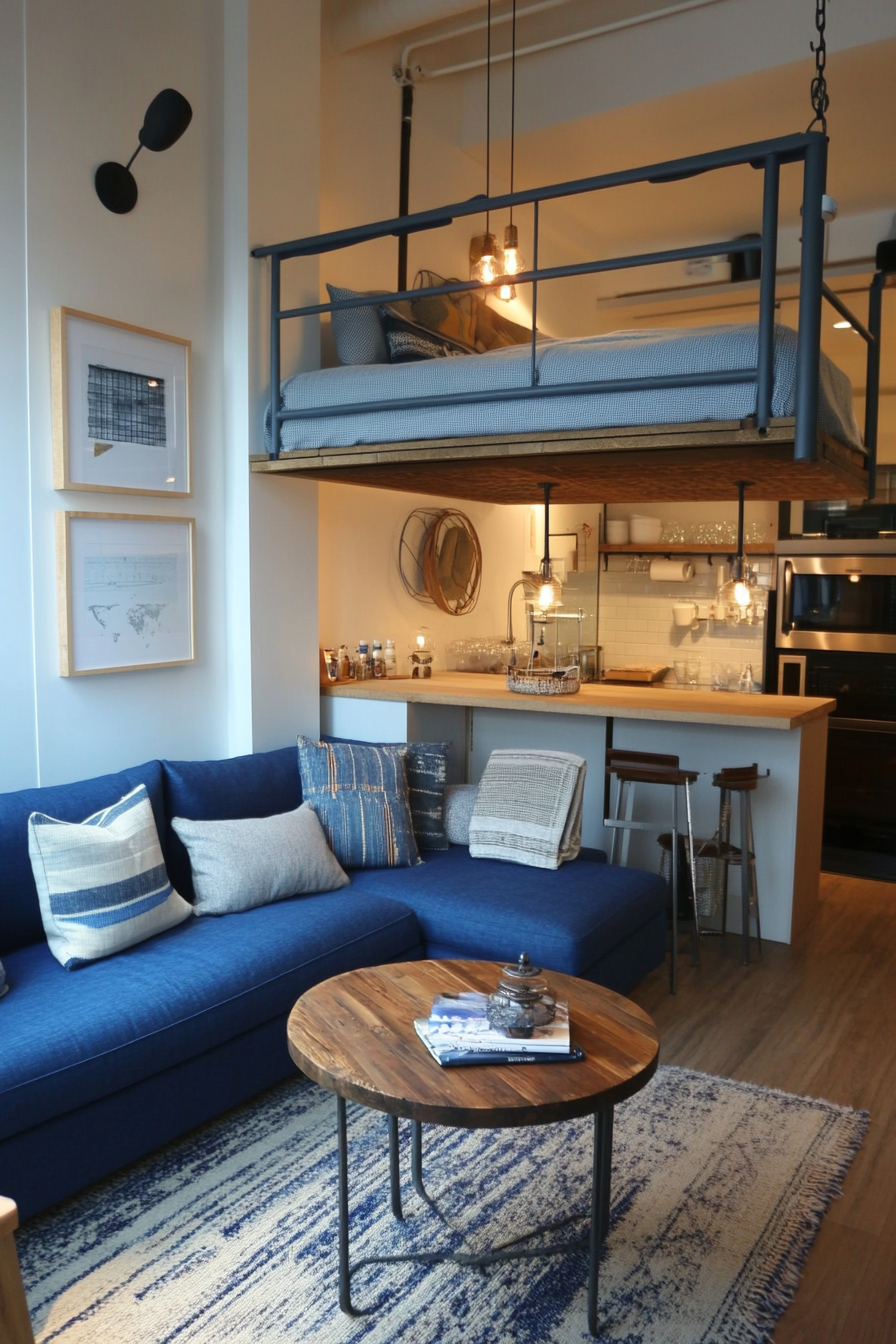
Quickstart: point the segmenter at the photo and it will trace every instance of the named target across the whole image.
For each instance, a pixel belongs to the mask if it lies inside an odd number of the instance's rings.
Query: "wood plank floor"
[[[692,967],[682,938],[678,994],[670,997],[666,970],[655,971],[630,996],[656,1020],[661,1032],[661,1061],[869,1110],[870,1131],[846,1178],[844,1197],[833,1205],[810,1252],[797,1298],[776,1327],[774,1344],[893,1344],[896,1339],[896,885],[822,874],[819,912],[796,947],[766,943],[762,962],[740,967],[740,938],[702,939],[700,968]]]

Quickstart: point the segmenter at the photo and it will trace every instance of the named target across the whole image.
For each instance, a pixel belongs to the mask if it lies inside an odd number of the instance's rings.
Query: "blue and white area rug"
[[[337,1306],[335,1101],[311,1083],[298,1077],[25,1226],[17,1242],[38,1344],[428,1344],[573,1344],[587,1341],[584,1252],[481,1269],[403,1264],[362,1268],[353,1278],[353,1304],[369,1313],[353,1320]],[[651,1086],[616,1110],[611,1227],[601,1264],[600,1335],[609,1344],[751,1344],[765,1340],[795,1291],[805,1254],[868,1126],[865,1113],[675,1068],[661,1068]],[[428,1188],[451,1223],[455,1247],[481,1250],[573,1212],[588,1226],[592,1123],[590,1119],[527,1130],[466,1131],[424,1126],[424,1171]],[[414,1192],[409,1181],[409,1126],[402,1122],[405,1223],[394,1221],[389,1204],[386,1117],[348,1105],[352,1259],[441,1248],[453,1236]]]

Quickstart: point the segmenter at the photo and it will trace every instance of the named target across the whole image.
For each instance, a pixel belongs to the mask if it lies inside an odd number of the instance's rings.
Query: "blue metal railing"
[[[271,258],[270,350],[272,459],[280,456],[281,428],[286,421],[389,410],[477,403],[493,399],[494,392],[475,392],[418,398],[404,398],[284,411],[276,394],[281,382],[280,328],[283,321],[371,305],[369,296],[281,309],[281,263],[290,259],[320,255],[384,237],[400,236],[448,226],[458,218],[530,205],[534,207],[533,268],[513,277],[514,283],[532,285],[532,339],[529,387],[501,390],[502,399],[633,391],[678,386],[755,382],[757,389],[757,428],[764,433],[770,424],[774,374],[775,288],[780,168],[785,164],[803,162],[802,230],[794,444],[795,460],[815,461],[817,453],[817,416],[822,297],[833,298],[823,282],[824,223],[821,204],[826,182],[827,139],[819,132],[810,132],[489,198],[481,196],[436,209],[254,249],[253,258]],[[725,254],[757,253],[761,256],[757,366],[748,370],[670,378],[661,376],[545,387],[537,385],[536,342],[538,284],[551,280]],[[538,267],[539,206],[542,202],[639,183],[660,184],[746,164],[764,173],[761,236],[543,268]],[[376,296],[379,303],[493,288],[477,281],[459,281]],[[835,304],[874,346],[874,340],[834,297]]]

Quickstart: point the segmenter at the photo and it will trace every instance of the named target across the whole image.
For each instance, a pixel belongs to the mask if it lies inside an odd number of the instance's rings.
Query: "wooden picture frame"
[[[185,497],[192,495],[190,428],[190,368],[191,346],[190,341],[60,306],[51,311],[51,356],[53,488],[149,495]]]
[[[179,666],[195,660],[194,572],[195,566],[195,522],[193,518],[66,511],[56,512],[57,594],[60,675],[66,677]]]

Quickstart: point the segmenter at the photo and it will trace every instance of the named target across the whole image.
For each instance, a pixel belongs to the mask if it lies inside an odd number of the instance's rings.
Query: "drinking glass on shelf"
[[[691,655],[686,660],[686,684],[691,688],[696,688],[699,682],[702,664],[702,655]]]
[[[687,682],[687,662],[684,660],[675,660],[673,663],[673,670],[677,685],[684,686]]]
[[[671,544],[684,544],[687,540],[687,528],[681,523],[675,520],[668,520],[663,526],[661,537],[661,541]]]

